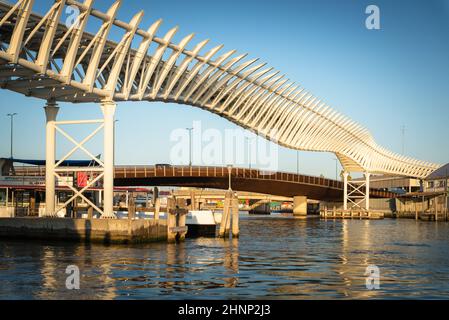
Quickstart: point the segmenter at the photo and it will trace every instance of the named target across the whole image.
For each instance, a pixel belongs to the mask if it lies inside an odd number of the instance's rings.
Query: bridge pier
[[[367,172],[364,173],[365,180],[357,183],[348,181],[349,172],[345,171],[343,174],[343,185],[344,189],[343,194],[343,210],[348,211],[348,203],[350,203],[352,208],[357,209],[363,209],[368,212],[370,208],[370,177],[371,173]]]
[[[104,118],[104,166],[103,189],[104,189],[103,200],[104,205],[103,210],[102,219],[112,219],[116,218],[113,209],[113,200],[114,178],[114,119],[116,108],[116,103],[112,101],[102,101],[101,107]]]
[[[293,199],[293,212],[294,216],[303,216],[301,217],[307,216],[307,197],[303,196],[295,196]]]
[[[101,108],[104,116],[102,120],[60,121],[56,120],[59,109],[57,105],[53,100],[49,100],[45,106],[46,122],[46,169],[45,173],[46,187],[46,206],[45,213],[40,216],[45,217],[56,217],[59,210],[66,208],[74,200],[79,197],[83,199],[98,212],[101,213],[101,219],[112,219],[116,218],[113,209],[114,165],[114,118],[116,107],[115,101],[102,101]],[[80,190],[75,186],[67,185],[74,195],[69,200],[60,207],[56,209],[56,194],[55,190],[57,178],[61,178],[60,174],[70,172],[76,173],[91,172],[91,180]],[[66,125],[93,124],[94,123],[100,123],[102,124],[86,138],[82,142],[78,142],[61,127]],[[93,168],[67,167],[61,168],[63,162],[71,157],[78,150],[82,150],[94,161],[99,165],[99,168]],[[103,127],[104,133],[104,162],[102,162],[89,152],[83,145],[99,132]],[[103,177],[103,210],[83,195],[83,192],[97,183]],[[76,146],[65,155],[56,164],[56,133],[57,131]]]
[[[56,183],[55,180],[55,173],[56,151],[56,120],[59,109],[58,105],[53,101],[48,101],[45,107],[46,123],[46,168],[45,174],[46,186],[45,203],[46,201],[45,213],[40,216],[43,217],[56,217],[55,203],[55,199],[56,195],[55,188]]]

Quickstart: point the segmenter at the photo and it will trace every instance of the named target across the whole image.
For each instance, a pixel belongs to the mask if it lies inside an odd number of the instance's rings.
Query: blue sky
[[[219,44],[225,44],[224,50],[236,49],[241,53],[249,53],[249,57],[258,57],[338,110],[370,130],[378,143],[396,152],[402,152],[401,126],[405,126],[405,155],[440,163],[449,163],[449,37],[449,1],[357,1],[353,0],[327,1],[265,1],[247,0],[219,2],[193,0],[185,1],[139,1],[125,0],[119,14],[119,20],[129,21],[136,12],[143,9],[146,13],[141,28],[147,28],[157,19],[162,18],[164,22],[159,32],[159,36],[178,24],[180,28],[175,41],[195,31],[194,44],[208,37],[211,41],[206,49]],[[174,129],[192,126],[193,121],[202,121],[203,127],[223,130],[236,127],[223,118],[189,106],[158,103],[119,103],[117,114],[117,145],[116,158],[118,164],[149,164],[169,162],[171,144],[168,136]],[[0,147],[0,156],[9,156],[9,120],[6,113],[19,112],[15,122],[15,158],[44,158],[44,101],[21,96],[12,92],[1,90],[0,134],[3,138]],[[335,158],[332,154],[300,152],[301,173],[335,177]],[[60,120],[101,117],[100,109],[94,104],[79,105],[61,104]],[[380,7],[381,30],[369,30],[365,28],[365,9],[370,3]],[[296,171],[296,152],[281,147],[279,154],[279,168],[284,171]],[[36,10],[40,12],[49,7],[50,0],[36,0]],[[105,10],[113,1],[97,1],[95,8]],[[101,143],[96,139],[90,144],[94,152],[101,153]],[[61,143],[63,150],[67,150],[69,144]],[[82,130],[79,137],[88,133]]]

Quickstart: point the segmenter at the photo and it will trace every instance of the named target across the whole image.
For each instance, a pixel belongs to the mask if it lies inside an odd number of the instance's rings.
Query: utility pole
[[[13,159],[13,121],[15,116],[19,114],[17,113],[11,113],[6,115],[9,117],[10,117],[10,159]]]
[[[193,132],[194,128],[187,128],[185,129],[189,131],[189,167],[193,166],[192,165],[192,130]]]

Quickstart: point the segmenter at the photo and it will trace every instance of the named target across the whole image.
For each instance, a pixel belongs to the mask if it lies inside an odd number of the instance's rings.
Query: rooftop
[[[426,180],[433,180],[444,179],[448,179],[449,177],[449,163],[436,170],[425,179]]]

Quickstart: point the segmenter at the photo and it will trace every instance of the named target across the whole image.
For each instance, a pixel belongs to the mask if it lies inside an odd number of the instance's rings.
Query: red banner
[[[78,172],[77,175],[77,183],[78,187],[83,188],[87,186],[88,182],[88,174],[84,172]]]

